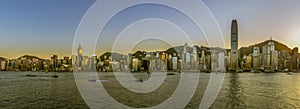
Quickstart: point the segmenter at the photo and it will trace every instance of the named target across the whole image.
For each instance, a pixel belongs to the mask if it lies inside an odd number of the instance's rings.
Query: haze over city
[[[76,30],[76,29],[85,13],[96,0],[51,0],[47,1],[33,0],[22,1],[14,0],[2,0],[0,3],[0,12],[1,16],[0,21],[1,22],[0,29],[0,48],[3,52],[0,53],[0,57],[11,58],[16,58],[22,55],[29,54],[38,56],[42,58],[48,58],[52,54],[56,54],[60,56],[70,56],[71,54],[73,40]],[[296,0],[283,1],[281,0],[255,0],[243,1],[229,0],[225,1],[219,0],[203,0],[215,17],[223,33],[225,42],[225,48],[230,48],[230,27],[232,19],[237,19],[239,23],[239,47],[247,46],[267,40],[271,37],[274,39],[287,45],[291,48],[296,47],[300,47],[300,20],[300,13],[296,12],[300,9],[300,1]],[[168,48],[169,45],[158,41],[157,44],[151,44],[152,47],[146,48],[144,47],[154,42],[146,42],[135,49],[156,50],[159,48]],[[201,46],[206,42],[195,41],[194,44]],[[96,54],[102,54],[106,49],[96,50]],[[144,10],[132,10],[142,14]],[[171,29],[165,33],[177,33]],[[177,45],[183,45],[185,42],[178,42]],[[109,35],[103,39],[109,40]],[[170,16],[170,18],[177,18],[177,16]],[[132,36],[136,38],[140,36]]]

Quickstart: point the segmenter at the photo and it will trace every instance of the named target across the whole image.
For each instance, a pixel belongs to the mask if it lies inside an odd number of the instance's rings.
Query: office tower
[[[244,58],[245,63],[244,64],[244,68],[250,69],[251,67],[252,69],[253,58],[253,54],[250,54]]]
[[[94,71],[95,69],[95,58],[94,57],[90,57],[89,59],[88,57],[88,70],[90,71]]]
[[[270,51],[275,51],[275,44],[272,40],[272,38],[271,38],[268,44],[269,46]]]
[[[217,71],[217,70],[218,64],[217,66],[218,62],[217,64],[218,59],[217,54],[215,50],[214,49],[211,53],[211,70],[213,71]]]
[[[278,69],[278,56],[279,54],[277,50],[275,50],[275,44],[273,40],[272,41],[272,37],[268,43],[268,45],[263,46],[262,61],[263,64],[261,65],[263,65],[265,70],[274,70]]]
[[[173,57],[172,60],[172,68],[173,70],[177,70],[177,64],[178,58],[177,57]]]
[[[225,56],[224,52],[219,52],[218,55],[218,70],[216,71],[225,72],[226,72],[226,70],[225,65],[226,67],[225,60]]]
[[[96,69],[97,59],[97,55],[96,54],[92,54],[92,60],[90,60],[89,64],[90,62],[90,66],[91,68],[90,69],[94,71]]]
[[[293,68],[293,69],[298,70],[299,68],[299,61],[298,63],[299,59],[298,53],[298,49],[296,46],[294,49],[293,47],[292,54]]]
[[[56,55],[51,55],[51,61],[50,59],[51,63],[50,61],[51,65],[51,69],[53,70],[57,70],[56,69],[58,66],[58,56]]]
[[[87,56],[82,56],[82,66],[83,70],[88,70],[89,65],[88,67],[89,64],[88,61],[89,57]]]
[[[83,56],[82,58],[82,51],[83,53],[81,45],[79,45],[78,50],[77,60],[77,64],[75,64],[79,67],[83,66],[82,65],[82,64],[83,58],[82,60]]]
[[[238,25],[236,20],[235,19],[232,21],[231,30],[231,46],[230,61],[230,70],[237,70],[238,68]]]
[[[133,58],[132,61],[132,67],[131,71],[138,71],[139,66],[139,62],[138,58]]]
[[[1,63],[0,66],[1,66],[0,70],[2,70],[2,71],[6,69],[6,61],[5,60],[1,60],[0,63]]]
[[[72,57],[71,62],[73,66],[74,67],[75,67],[77,63],[77,56],[76,55],[72,55],[71,59]]]
[[[274,66],[275,69],[279,68],[278,67],[278,51],[276,50],[272,51],[271,52],[271,66]]]
[[[206,61],[205,52],[206,51],[202,50],[201,54],[201,58],[200,65],[201,63],[200,69],[201,67],[201,71],[205,71],[206,69]]]
[[[253,52],[253,68],[258,69],[259,66],[260,68],[260,58],[259,47],[254,47]]]
[[[63,62],[62,63],[66,65],[69,65],[70,61],[69,63],[69,57],[65,56],[63,59]]]
[[[199,47],[195,46],[193,47],[193,51],[191,55],[192,57],[191,61],[191,65],[193,70],[199,70],[199,63],[198,52],[198,48]]]
[[[268,50],[268,45],[264,45],[266,46],[263,46],[263,48],[262,52],[263,50],[262,55],[262,65],[265,66],[269,66],[270,64],[270,57],[269,59],[270,55],[270,52]]]
[[[133,63],[132,57],[131,53],[128,53],[127,59],[127,63],[126,63],[128,67],[127,71],[128,70],[133,69],[132,65]],[[154,64],[156,63],[152,63],[150,64]]]

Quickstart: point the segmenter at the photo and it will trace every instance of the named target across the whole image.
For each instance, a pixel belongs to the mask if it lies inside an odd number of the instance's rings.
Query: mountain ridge
[[[286,45],[280,42],[275,40],[270,39],[253,45],[251,45],[247,47],[241,47],[239,50],[239,56],[242,57],[245,55],[248,55],[253,52],[253,48],[255,47],[259,47],[260,54],[261,52],[262,54],[262,49],[264,45],[269,45],[267,44],[271,41],[273,41],[275,45],[275,50],[279,50],[279,51],[283,50],[287,50],[290,54],[292,51],[293,50]]]

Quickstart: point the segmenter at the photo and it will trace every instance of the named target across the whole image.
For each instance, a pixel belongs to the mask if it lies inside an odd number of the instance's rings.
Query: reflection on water
[[[59,108],[89,108],[85,104],[78,91],[75,84],[74,78],[72,73],[60,73],[58,78],[54,78],[47,76],[43,77],[37,76],[39,77],[25,77],[29,73],[34,75],[46,74],[42,72],[0,72],[0,109],[13,108],[22,109],[20,108],[36,109]],[[54,74],[53,72],[48,74]]]
[[[229,108],[233,109],[238,108],[245,107],[245,104],[244,99],[245,101],[244,94],[242,84],[240,80],[238,79],[240,79],[238,73],[232,73],[230,74],[229,87],[228,85],[229,89],[228,94],[226,98],[228,98],[228,103],[227,101],[226,107]]]
[[[290,108],[295,109],[300,108],[300,73],[293,73],[293,75],[288,75],[285,73],[227,73],[226,74],[222,88],[216,100],[210,108],[214,109],[255,108],[264,109],[269,108],[273,109],[282,108]],[[29,72],[0,72],[0,109],[13,108],[34,108],[38,109],[51,108],[88,108],[81,96],[75,84],[73,73],[59,73],[59,78],[43,77],[28,77],[24,76]],[[188,105],[187,108],[198,108],[202,97],[206,87],[205,83],[208,83],[210,73],[201,73],[198,88],[195,93],[194,97]],[[139,103],[135,103],[139,101],[132,102],[132,100],[122,96],[132,96],[136,95],[113,90],[114,89],[108,89],[113,92],[120,92],[115,96],[124,98],[118,99],[128,101],[128,103],[137,107],[143,107],[159,103],[151,101],[160,101],[151,95],[148,99],[149,102],[142,102],[143,100]],[[164,90],[171,90],[178,85],[177,84],[176,80],[180,79],[179,74],[168,76],[167,88]],[[163,91],[159,91],[157,96],[167,96],[159,98],[166,99],[168,94]],[[114,83],[108,87],[116,87],[115,83]],[[30,72],[33,73],[46,74],[42,72]],[[114,75],[110,73],[106,73],[106,75]],[[173,91],[164,91],[168,93]],[[48,74],[54,74],[53,72]],[[139,99],[145,99],[144,97]]]

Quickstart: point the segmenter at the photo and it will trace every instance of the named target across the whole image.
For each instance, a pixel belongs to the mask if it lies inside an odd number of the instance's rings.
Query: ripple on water
[[[220,92],[216,100],[211,107],[212,109],[227,108],[300,108],[300,88],[298,88],[300,80],[300,74],[287,75],[283,73],[274,73],[270,74],[260,73],[250,73],[230,74],[226,73],[224,83]],[[59,73],[60,77],[56,79],[48,77],[24,77],[29,72],[0,72],[0,108],[88,108],[77,89],[72,73]],[[194,108],[199,106],[209,78],[209,74],[201,74],[197,91],[188,108]],[[175,89],[177,81],[175,80],[180,79],[180,76],[176,74],[175,76],[168,76],[166,83],[168,85],[167,89]],[[126,98],[121,98],[125,100],[133,95],[125,94],[120,91],[115,91],[118,94],[124,94]],[[132,104],[138,107],[147,106],[147,102],[143,102],[140,104]],[[105,73],[104,78],[112,79],[113,74]],[[113,87],[117,89],[120,89],[116,83],[111,83],[112,85],[107,87]],[[167,96],[163,93],[159,93],[155,96]],[[146,98],[150,100],[155,97],[149,96]],[[46,73],[40,72],[33,72],[36,73]],[[129,100],[127,102],[135,102]],[[108,90],[113,91],[113,88]]]

